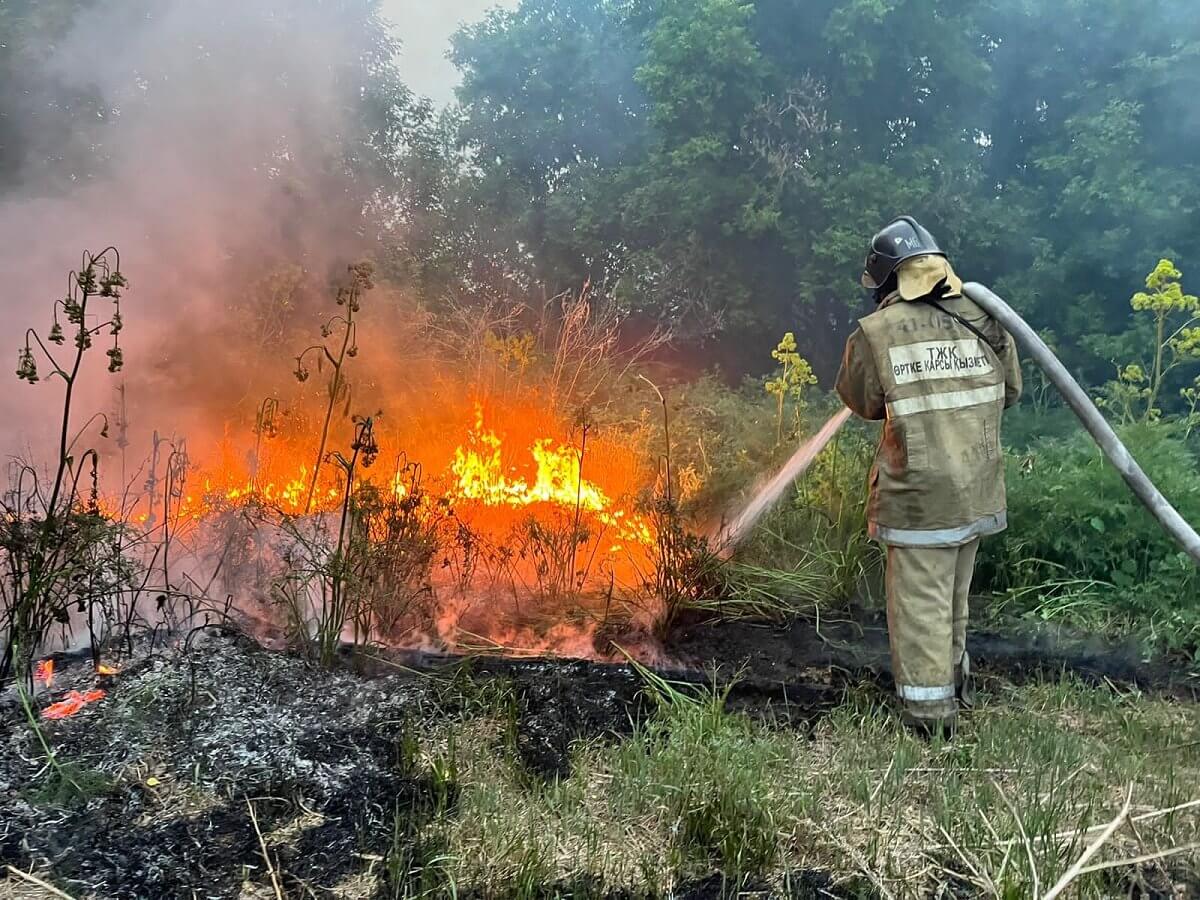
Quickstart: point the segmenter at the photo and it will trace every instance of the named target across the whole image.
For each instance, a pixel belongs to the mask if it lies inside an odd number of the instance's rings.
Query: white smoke
[[[429,98],[436,104],[443,105],[452,102],[454,89],[459,80],[458,73],[447,57],[450,38],[462,24],[479,20],[489,11],[496,8],[511,9],[518,5],[518,0],[456,0],[433,3],[426,0],[383,0],[380,9],[385,18],[392,23],[404,43],[398,67],[406,83],[418,94]]]

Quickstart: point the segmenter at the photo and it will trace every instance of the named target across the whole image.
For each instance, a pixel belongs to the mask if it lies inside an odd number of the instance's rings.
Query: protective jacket
[[[896,547],[958,547],[1007,527],[1004,464],[1000,441],[1002,410],[1015,404],[1021,395],[1021,373],[1012,336],[961,293],[961,283],[944,257],[925,256],[902,263],[898,269],[898,289],[883,300],[879,310],[859,321],[859,328],[849,339],[837,385],[838,394],[852,411],[865,419],[886,421],[872,472],[867,524],[872,538]]]

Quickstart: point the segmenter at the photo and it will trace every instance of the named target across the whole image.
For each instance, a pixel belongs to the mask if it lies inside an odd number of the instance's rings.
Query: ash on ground
[[[403,759],[406,736],[436,700],[430,680],[414,674],[365,680],[351,674],[313,670],[296,657],[266,651],[237,635],[216,633],[185,649],[159,650],[128,663],[107,685],[107,696],[69,719],[41,723],[56,750],[58,764],[52,768],[18,705],[5,708],[0,739],[0,864],[51,874],[56,884],[76,897],[237,897],[250,885],[271,885],[258,834],[271,835],[270,854],[298,878],[313,877],[324,885],[355,874],[391,843],[397,810],[408,813],[438,801],[423,775]],[[62,665],[53,682],[54,694],[95,685],[90,662]]]
[[[272,876],[289,880],[284,890],[371,898],[394,895],[396,847],[409,847],[408,865],[420,866],[421,826],[454,805],[456,787],[419,743],[434,725],[474,715],[472,693],[487,693],[480,685],[499,681],[510,699],[516,732],[513,751],[534,777],[551,778],[568,775],[571,743],[581,736],[628,734],[645,707],[640,677],[629,667],[531,661],[513,667],[505,659],[453,664],[446,673],[419,672],[380,657],[365,674],[315,669],[294,655],[270,651],[233,632],[213,632],[184,646],[142,653],[110,677],[96,677],[90,659],[58,659],[52,691],[37,698],[41,707],[73,690],[107,689],[107,696],[67,719],[39,723],[55,749],[56,765],[51,764],[14,695],[0,707],[0,865],[32,872],[78,898],[275,897]]]

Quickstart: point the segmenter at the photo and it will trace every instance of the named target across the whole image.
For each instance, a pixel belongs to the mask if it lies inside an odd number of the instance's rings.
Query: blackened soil
[[[612,737],[627,735],[649,710],[641,679],[626,666],[614,671],[584,663],[570,663],[563,666],[540,666],[514,673],[512,679],[516,690],[518,717],[516,744],[518,755],[527,770],[543,778],[565,778],[570,774],[570,746],[580,738],[600,735]]]
[[[558,663],[495,659],[477,666],[477,675],[489,671],[509,679],[515,688],[517,700],[517,751],[529,773],[548,779],[567,777],[570,772],[570,748],[579,738],[618,737],[627,735],[655,709],[655,702],[643,676],[630,666],[581,662]],[[729,697],[730,707],[794,724],[813,719],[839,702],[843,693],[840,686],[815,683],[781,685],[754,678],[741,678],[734,684]],[[711,674],[699,671],[666,669],[661,673],[681,689],[711,690],[715,684]]]
[[[305,896],[303,883],[329,885],[356,874],[397,846],[417,843],[423,827],[438,813],[453,814],[457,788],[418,762],[412,744],[432,692],[425,677],[396,675],[370,683],[352,676],[313,670],[294,657],[266,651],[237,635],[216,635],[191,653],[167,650],[143,665],[132,665],[106,683],[110,695],[75,718],[45,725],[70,778],[84,793],[46,791],[56,776],[44,768],[32,734],[19,718],[9,719],[10,737],[0,745],[0,864],[46,872],[72,896],[108,898],[238,897],[245,881],[272,891],[255,824],[264,835],[287,834],[270,845],[288,896]],[[85,686],[94,677],[88,663],[63,660],[56,672],[56,691]]]
[[[35,833],[37,851],[53,861],[56,879],[110,892],[113,897],[169,896],[186,896],[192,891],[223,897],[236,890],[242,875],[262,866],[247,805],[225,805],[167,823],[139,824],[140,803],[126,792],[91,805],[85,814],[70,814],[53,830]],[[257,813],[263,828],[270,827],[275,813],[264,803]]]
[[[491,657],[462,658],[402,653],[356,654],[346,662],[365,677],[386,676],[400,659],[407,667],[437,675],[447,687],[440,709],[446,714],[463,716],[469,703],[458,692],[469,693],[488,683],[501,685],[505,692],[492,691],[492,699],[510,701],[511,737],[518,758],[530,775],[546,780],[566,778],[570,773],[570,747],[581,738],[618,738],[628,735],[653,710],[644,679],[631,666],[577,661]]]
[[[307,809],[321,815],[319,824],[301,828],[293,842],[271,846],[272,859],[282,874],[283,886],[335,882],[361,868],[364,855],[384,856],[393,846],[393,827],[397,816],[416,832],[438,808],[434,790],[427,781],[373,773],[347,782],[344,792],[326,801],[304,800],[302,796],[254,798],[240,797],[167,823],[147,808],[137,787],[89,804],[86,809],[69,809],[53,829],[40,829],[33,835],[38,858],[51,861],[59,883],[86,885],[100,896],[126,898],[191,897],[235,897],[244,881],[267,884],[267,872],[248,804],[263,834],[299,819]],[[13,865],[29,863],[14,852]]]
[[[472,683],[498,681],[512,689],[513,741],[519,759],[530,776],[548,781],[569,777],[571,748],[579,739],[618,738],[628,735],[655,709],[654,693],[642,674],[627,664],[492,657],[460,658],[391,653],[408,665],[461,683],[465,674]],[[809,724],[840,703],[852,676],[848,672],[826,670],[782,680],[758,673],[736,672],[736,668],[712,665],[691,667],[673,663],[657,667],[655,672],[680,690],[694,692],[729,688],[726,707],[775,724],[798,726]],[[395,660],[358,656],[352,664],[361,674],[383,674],[394,669]]]
[[[861,879],[851,879],[838,884],[828,872],[817,870],[789,871],[774,885],[758,880],[733,880],[717,874],[676,884],[667,896],[675,900],[822,900],[878,900],[878,891]],[[658,900],[644,895],[606,889],[602,880],[594,876],[583,875],[570,880],[530,887],[522,892],[523,896],[544,900]],[[468,900],[483,900],[497,896],[496,886],[476,889],[459,889],[457,895]]]
[[[889,693],[892,685],[886,618],[882,611],[856,608],[820,620],[802,619],[785,626],[695,618],[682,623],[665,649],[668,659],[655,667],[656,673],[684,688],[728,688],[727,706],[759,720],[784,727],[809,727],[842,701],[849,686],[869,684]],[[502,680],[513,689],[515,745],[519,758],[531,775],[550,780],[570,775],[570,747],[581,738],[626,736],[653,710],[654,702],[642,676],[627,664],[488,657],[465,659],[400,653],[407,666],[458,678]],[[1195,701],[1200,698],[1200,680],[1176,660],[1141,658],[1136,645],[1118,643],[1056,627],[1035,627],[1015,622],[1010,631],[973,631],[968,642],[974,668],[981,679],[998,679],[1017,684],[1072,675],[1087,683],[1115,685]],[[369,658],[354,662],[363,674],[386,674],[389,662],[373,669]]]
[[[769,685],[776,685],[775,695],[815,684],[843,685],[849,681],[869,681],[890,688],[891,670],[885,613],[857,607],[822,620],[802,619],[784,627],[745,622],[724,622],[695,618],[682,624],[667,649],[683,664],[694,669],[714,668],[728,678],[740,672],[743,680],[770,695]],[[1163,657],[1147,659],[1136,644],[1116,642],[1062,627],[1015,622],[1003,630],[972,630],[967,643],[975,673],[1019,684],[1071,674],[1087,683],[1116,685],[1191,701],[1200,700],[1200,674],[1190,671],[1186,661]]]

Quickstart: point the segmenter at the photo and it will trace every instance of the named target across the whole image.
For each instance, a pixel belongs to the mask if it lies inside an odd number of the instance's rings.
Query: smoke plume
[[[323,292],[329,274],[370,246],[364,215],[380,155],[375,146],[387,115],[410,99],[397,80],[391,98],[370,96],[386,79],[393,49],[370,3],[346,1],[302,3],[285,0],[172,0],[168,2],[105,0],[85,5],[52,40],[41,35],[21,48],[26,90],[19,120],[5,123],[22,154],[0,195],[0,269],[8,276],[0,310],[0,325],[14,351],[28,327],[49,328],[52,300],[65,294],[68,269],[78,265],[81,251],[117,245],[130,286],[124,303],[126,375],[109,376],[102,348],[93,352],[81,409],[111,409],[112,391],[125,378],[131,418],[145,430],[186,428],[249,391],[246,381],[268,351],[272,367],[288,357],[273,341],[269,318],[311,318],[305,296]],[[44,380],[33,388],[15,385],[0,393],[0,414],[9,425],[5,452],[44,447],[62,385]],[[261,281],[284,265],[293,273],[274,286]]]

